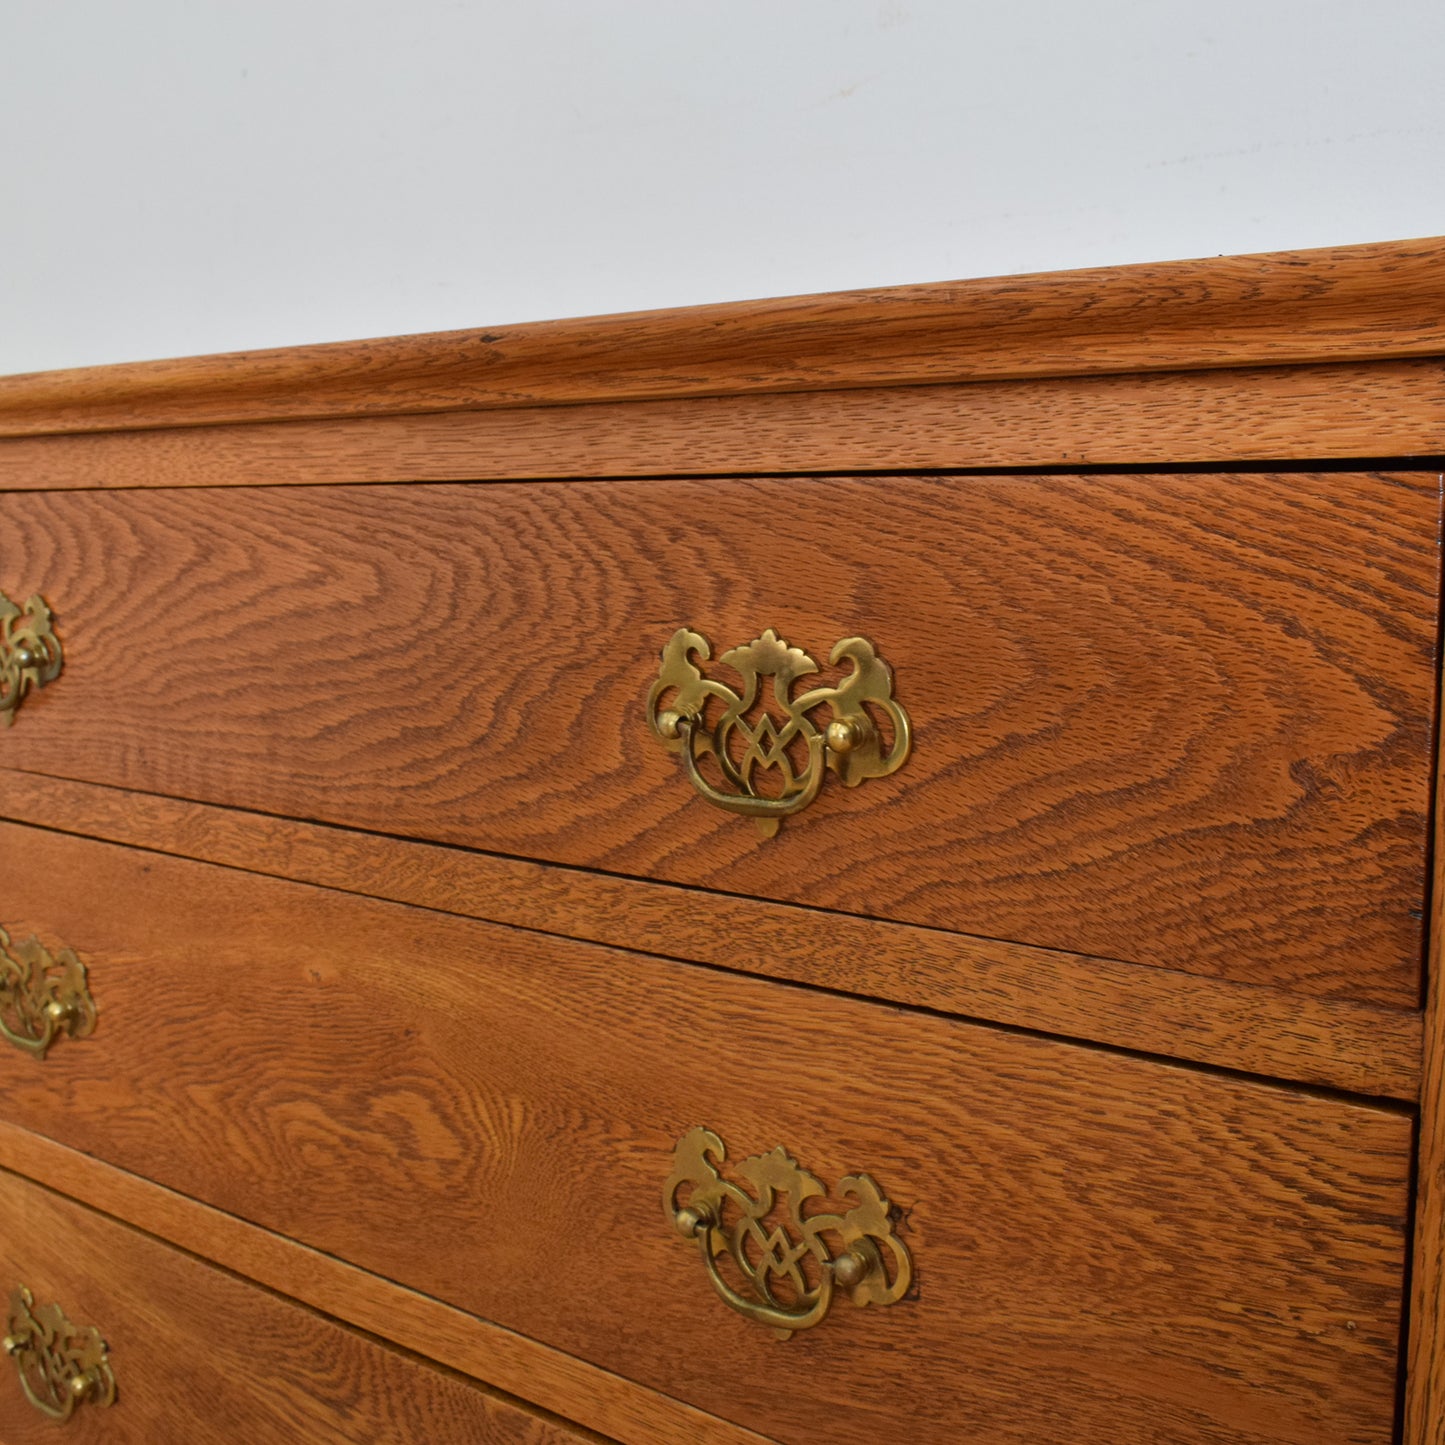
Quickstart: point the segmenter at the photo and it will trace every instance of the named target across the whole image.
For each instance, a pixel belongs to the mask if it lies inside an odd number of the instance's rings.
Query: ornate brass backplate
[[[36,1306],[31,1291],[22,1286],[12,1293],[4,1343],[5,1350],[16,1362],[24,1395],[37,1410],[52,1420],[66,1421],[80,1405],[108,1406],[116,1402],[116,1384],[105,1343],[95,1327],[75,1327],[57,1304]]]
[[[717,660],[739,674],[741,690],[705,676],[692,659],[710,660],[711,646],[702,634],[683,628],[675,633],[663,651],[661,671],[648,696],[647,710],[650,727],[669,749],[681,755],[689,780],[702,796],[719,807],[753,818],[765,838],[775,834],[783,818],[801,810],[815,799],[830,767],[847,787],[897,771],[912,748],[909,715],[892,696],[892,672],[863,637],[842,638],[832,649],[829,665],[852,664],[852,671],[835,686],[820,686],[793,697],[794,682],[820,670],[813,658],[769,629],[751,643],[730,649]],[[708,781],[699,764],[711,755],[723,786]],[[762,680],[771,679],[772,702],[782,715],[781,724],[768,710]],[[887,718],[892,736],[886,741],[870,709]],[[796,764],[789,747],[801,747],[806,761]],[[826,718],[817,720],[809,714],[827,708]]]
[[[82,1038],[94,1031],[98,1012],[88,988],[86,969],[74,952],[67,947],[52,955],[35,936],[14,943],[6,931],[0,927],[0,1036],[16,1047],[42,1058],[59,1037]]]
[[[42,597],[35,595],[27,601],[23,610],[0,591],[0,726],[10,727],[22,700],[31,689],[44,687],[60,675],[63,662],[61,643],[53,632],[51,610]]]
[[[780,1147],[740,1162],[734,1171],[749,1188],[725,1181],[718,1169],[726,1160],[725,1145],[715,1133],[700,1127],[691,1129],[676,1146],[672,1172],[663,1190],[664,1210],[682,1236],[696,1239],[710,1282],[720,1298],[740,1315],[772,1328],[783,1339],[823,1321],[839,1289],[848,1294],[855,1305],[891,1304],[902,1298],[912,1284],[913,1266],[909,1250],[894,1234],[889,1203],[869,1174],[850,1175],[840,1180],[836,1197],[851,1202],[842,1212],[808,1211],[809,1201],[826,1200],[829,1191]],[[723,1274],[723,1260],[747,1292],[735,1288]]]

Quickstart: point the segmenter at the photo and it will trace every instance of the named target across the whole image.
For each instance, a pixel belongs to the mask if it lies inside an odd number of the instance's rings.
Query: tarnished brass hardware
[[[910,1288],[913,1268],[909,1250],[893,1233],[889,1203],[869,1174],[849,1175],[839,1182],[837,1197],[852,1201],[844,1213],[803,1213],[806,1200],[827,1198],[827,1189],[779,1147],[741,1162],[734,1171],[750,1186],[752,1193],[723,1179],[717,1169],[727,1158],[724,1143],[713,1132],[701,1127],[691,1129],[676,1146],[672,1173],[663,1189],[664,1209],[680,1236],[697,1240],[708,1277],[717,1295],[740,1315],[773,1329],[783,1339],[823,1321],[839,1289],[857,1305],[896,1303]],[[720,1262],[725,1256],[750,1293],[744,1294],[725,1279]],[[782,1222],[768,1223],[785,1198],[787,1212]]]
[[[831,651],[830,666],[851,661],[854,670],[835,686],[819,687],[793,698],[793,683],[820,670],[808,653],[789,645],[770,628],[751,643],[727,651],[718,660],[741,675],[741,692],[703,675],[691,656],[709,661],[712,647],[701,634],[684,628],[675,633],[663,651],[661,669],[647,699],[648,723],[668,749],[681,755],[690,782],[705,799],[728,811],[752,817],[764,837],[774,836],[783,818],[800,811],[815,799],[830,767],[847,787],[897,771],[909,755],[912,731],[907,713],[892,696],[892,672],[863,637],[842,638]],[[772,699],[785,716],[780,726],[761,700],[763,678],[772,678]],[[704,776],[699,763],[710,755],[725,787],[716,786]],[[869,708],[887,717],[893,737],[886,742]],[[796,743],[806,749],[806,762],[798,768],[787,750]],[[808,714],[826,706],[832,715],[820,726]],[[766,792],[759,785],[763,774],[771,777],[776,787]],[[711,724],[706,720],[710,702],[719,714]],[[759,706],[762,714],[752,722],[747,715]]]
[[[57,1304],[36,1306],[31,1291],[21,1285],[11,1295],[4,1349],[16,1362],[23,1392],[33,1408],[54,1421],[66,1421],[80,1405],[108,1406],[116,1402],[116,1384],[106,1345],[95,1327],[75,1327]]]
[[[66,947],[52,955],[35,936],[14,943],[7,932],[0,927],[0,1036],[15,1046],[42,1058],[59,1037],[84,1038],[94,1031],[98,1013],[88,988],[86,969],[74,952]]]
[[[23,699],[31,689],[44,687],[60,674],[63,662],[61,644],[52,629],[52,613],[40,595],[31,596],[23,610],[0,591],[0,726],[10,726]]]

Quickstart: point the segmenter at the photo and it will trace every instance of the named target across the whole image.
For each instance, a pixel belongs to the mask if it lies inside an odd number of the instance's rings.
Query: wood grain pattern
[[[1184,476],[905,478],[231,490],[29,494],[0,500],[7,592],[43,591],[60,617],[68,667],[0,741],[0,762],[11,767],[849,912],[1392,1007],[1417,1007],[1439,563],[1439,477],[1427,475]],[[833,787],[773,841],[697,798],[641,717],[662,642],[686,623],[726,648],[770,626],[817,653],[860,630],[881,648],[916,726],[915,754],[898,776],[853,790]]]
[[[807,390],[1000,378],[1445,354],[1445,241],[1432,240],[1032,275],[700,307],[29,375],[0,379],[0,433],[24,434],[627,399]]]
[[[1404,1445],[1445,1445],[1445,751],[1437,747],[1436,784],[1424,1042],[1418,1131],[1414,1247],[1412,1255],[1410,1323],[1405,1398]],[[1442,700],[1445,696],[1445,676],[1442,672]]]
[[[160,1235],[194,1254],[463,1373],[498,1384],[516,1396],[560,1403],[620,1445],[652,1445],[673,1440],[706,1445],[765,1445],[765,1438],[388,1281],[144,1179],[117,1169],[0,1119],[0,1167],[40,1181],[49,1188],[90,1203],[116,1218]]]
[[[39,1304],[58,1303],[76,1325],[100,1329],[117,1381],[117,1401],[107,1408],[79,1408],[62,1430],[27,1403],[10,1360],[0,1368],[0,1416],[7,1445],[40,1445],[57,1437],[93,1445],[289,1445],[298,1441],[393,1445],[473,1445],[479,1441],[526,1445],[562,1445],[603,1440],[443,1371],[427,1367],[322,1317],[221,1272],[8,1173],[0,1172],[0,1275],[5,1300],[18,1282],[30,1288]]]
[[[860,959],[866,959],[870,992],[886,1000],[1259,1074],[1412,1101],[1418,1094],[1422,1030],[1419,1010],[1396,1010],[984,939],[694,890],[582,871],[56,779],[0,770],[0,817],[449,912],[844,991],[857,990]]]
[[[1438,453],[1445,445],[1445,366],[1435,360],[1033,379],[1019,381],[599,404],[0,439],[0,489],[210,486],[828,471],[1237,462],[1252,459],[1319,459]]]
[[[815,1438],[820,1422],[840,1422],[879,1441],[1039,1442],[1384,1442],[1391,1439],[1412,1130],[1401,1113],[869,1005],[178,860],[24,831],[24,852],[3,854],[7,877],[26,866],[23,915],[5,921],[72,944],[88,961],[102,1025],[92,1040],[0,1063],[7,1119],[466,1310],[785,1441]],[[667,1228],[657,1197],[675,1139],[698,1121],[714,1127],[739,1154],[783,1143],[825,1178],[869,1168],[891,1194],[918,1262],[919,1296],[891,1310],[845,1311],[784,1347],[712,1300],[694,1253]]]

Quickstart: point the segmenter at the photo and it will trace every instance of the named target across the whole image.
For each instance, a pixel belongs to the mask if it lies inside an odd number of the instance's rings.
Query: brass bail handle
[[[116,1402],[116,1384],[106,1345],[95,1327],[76,1327],[57,1304],[36,1305],[32,1292],[22,1285],[12,1292],[3,1349],[16,1363],[22,1390],[29,1403],[40,1413],[53,1421],[66,1422],[81,1405],[108,1406]]]
[[[718,1298],[738,1315],[773,1330],[783,1340],[823,1322],[840,1292],[858,1306],[897,1303],[912,1285],[912,1255],[893,1231],[890,1205],[869,1174],[850,1175],[839,1182],[838,1196],[852,1201],[844,1212],[803,1214],[804,1201],[827,1196],[828,1190],[780,1147],[742,1162],[734,1170],[752,1190],[726,1180],[719,1170],[727,1155],[722,1139],[705,1128],[693,1128],[676,1145],[672,1172],[664,1188],[664,1208],[679,1236],[697,1241],[707,1278]],[[724,1259],[747,1290],[738,1289],[723,1276]],[[774,1222],[781,1202],[787,1201],[784,1222]]]
[[[94,1031],[99,1013],[89,990],[85,965],[69,948],[52,953],[33,935],[16,943],[5,929],[0,927],[0,1037],[16,1048],[42,1059],[60,1038],[82,1039]]]
[[[811,1296],[811,1302],[790,1308],[778,1306],[745,1295],[734,1289],[723,1277],[718,1260],[727,1250],[726,1236],[721,1232],[721,1222],[708,1209],[679,1209],[674,1217],[675,1229],[685,1238],[693,1238],[698,1242],[705,1271],[716,1294],[730,1308],[745,1318],[774,1330],[782,1339],[821,1323],[830,1310],[836,1287],[846,1291],[855,1288],[863,1282],[877,1257],[876,1249],[853,1249],[819,1265],[820,1281]]]
[[[53,631],[51,608],[40,595],[30,596],[23,609],[0,591],[0,727],[11,727],[22,701],[32,690],[45,687],[59,676],[64,664],[60,641]]]
[[[682,627],[663,649],[661,668],[648,696],[647,711],[651,731],[671,750],[681,755],[686,776],[699,795],[717,807],[752,818],[764,837],[774,836],[783,819],[800,811],[816,799],[829,768],[849,787],[893,773],[905,762],[911,749],[911,724],[907,713],[892,694],[892,671],[867,640],[857,636],[840,639],[829,654],[830,666],[851,662],[853,670],[835,686],[819,686],[794,697],[794,683],[820,670],[813,658],[768,629],[751,643],[730,649],[717,660],[739,673],[740,690],[705,675],[693,660],[710,661],[712,649],[704,635]],[[765,708],[754,718],[769,682],[774,705],[784,714],[781,726]],[[724,786],[708,781],[699,763],[710,755]],[[893,736],[887,744],[869,709],[887,717]],[[806,761],[797,768],[788,748],[802,742]],[[710,728],[704,718],[710,702],[722,712]],[[811,714],[828,708],[828,720],[820,726]],[[765,792],[761,779],[772,780]]]

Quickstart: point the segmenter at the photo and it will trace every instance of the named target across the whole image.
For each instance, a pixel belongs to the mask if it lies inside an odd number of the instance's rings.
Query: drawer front
[[[16,726],[0,734],[0,765],[1174,968],[1414,1007],[1418,985],[1436,621],[1439,492],[1434,476],[1319,475],[798,479],[13,494],[0,498],[6,548],[0,588],[49,600],[66,653],[62,677],[25,700]],[[740,685],[720,655],[773,629],[824,669],[838,640],[863,634],[893,670],[895,694],[913,722],[913,753],[896,773],[849,788],[830,775],[812,803],[764,841],[751,821],[703,801],[645,717],[663,646],[683,627],[711,639],[710,676]]]
[[[1297,1445],[1391,1440],[1412,1128],[1406,1113],[1080,1047],[126,849],[2,826],[0,853],[8,875],[27,878],[25,911],[9,927],[76,950],[98,1012],[93,1034],[58,1040],[44,1059],[0,1049],[0,1085],[12,1120],[773,1437],[810,1440],[823,1422],[881,1440]],[[679,1141],[701,1125],[727,1145],[726,1176],[739,1183],[749,1158],[781,1147],[828,1190],[863,1170],[892,1200],[894,1233],[914,1260],[913,1289],[899,1302],[862,1308],[836,1301],[825,1319],[784,1342],[725,1302],[662,1201]]]
[[[553,1445],[601,1438],[574,1430],[457,1377],[426,1366],[320,1316],[210,1267],[12,1174],[0,1172],[0,1307],[9,1309],[7,1329],[18,1348],[9,1360],[0,1357],[0,1428],[7,1445],[68,1441],[113,1445],[292,1445],[299,1441],[456,1445],[479,1441]],[[64,1388],[51,1393],[47,1380],[81,1376],[93,1369],[100,1374],[63,1424],[45,1413],[66,1410]],[[17,1311],[13,1297],[20,1288],[30,1292]]]

